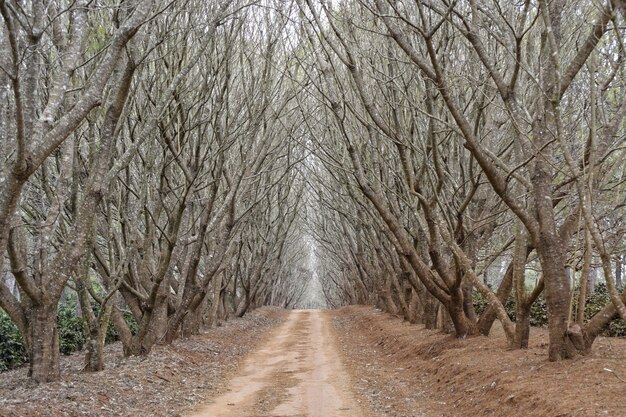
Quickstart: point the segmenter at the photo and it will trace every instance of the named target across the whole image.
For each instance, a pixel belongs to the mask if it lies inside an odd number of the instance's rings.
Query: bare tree
[[[8,251],[12,273],[19,287],[19,298],[4,285],[0,285],[0,304],[20,328],[28,347],[31,377],[39,383],[59,379],[58,340],[55,329],[57,303],[70,275],[64,266],[76,263],[80,258],[89,235],[87,231],[100,191],[98,181],[93,177],[90,182],[91,196],[82,201],[65,240],[55,248],[51,247],[55,232],[62,222],[63,211],[68,195],[73,153],[73,142],[77,141],[77,131],[93,109],[100,105],[107,90],[111,89],[111,95],[125,96],[125,82],[111,86],[110,81],[121,64],[126,46],[152,12],[153,2],[139,2],[129,8],[109,8],[104,14],[95,3],[75,2],[61,8],[55,2],[30,2],[24,5],[13,2],[1,1],[0,8],[3,20],[3,83],[9,83],[11,93],[4,112],[11,115],[10,121],[5,124],[2,136],[2,147],[7,156],[2,165],[0,192],[0,268]],[[31,228],[17,206],[30,179],[41,170],[44,181],[43,188],[48,191],[49,204]],[[90,41],[94,28],[101,26],[113,29],[102,34],[100,39]],[[50,171],[52,158],[61,166],[56,173]],[[106,168],[106,158],[101,157],[95,170]],[[117,116],[113,110],[110,114],[109,125],[114,127]],[[36,242],[31,253],[29,242],[32,238]],[[46,83],[38,82],[43,77],[51,81]]]

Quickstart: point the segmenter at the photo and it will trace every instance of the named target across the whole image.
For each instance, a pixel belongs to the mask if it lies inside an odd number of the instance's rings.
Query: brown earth
[[[508,350],[501,329],[494,328],[492,336],[458,340],[437,331],[430,331],[369,307],[348,307],[335,312],[334,320],[340,342],[343,359],[356,384],[356,391],[367,398],[376,416],[430,416],[480,417],[485,416],[553,417],[562,416],[626,416],[626,338],[599,338],[594,345],[594,352],[589,356],[558,363],[547,362],[547,333],[545,329],[532,329],[530,349],[524,350]]]
[[[122,358],[120,345],[107,346],[107,370],[95,374],[81,373],[82,354],[63,358],[63,379],[56,383],[36,385],[28,381],[25,368],[0,374],[0,417],[69,416],[179,416],[243,417],[258,416],[323,417],[370,417],[597,416],[626,416],[626,339],[599,338],[590,356],[559,363],[547,362],[547,337],[545,329],[532,329],[530,349],[524,351],[507,349],[501,329],[495,328],[492,336],[457,340],[437,331],[430,331],[370,307],[356,306],[333,311],[285,311],[262,309],[193,338],[174,342],[173,346],[159,346],[148,358]]]
[[[227,393],[217,398],[210,404],[198,408],[190,417],[296,416],[317,417],[366,417],[370,415],[359,403],[352,393],[350,381],[339,357],[335,341],[335,337],[329,312],[324,312],[317,310],[294,310],[289,313],[288,320],[272,333],[268,341],[258,350],[248,356],[242,369],[230,383]]]
[[[243,319],[228,320],[223,326],[211,329],[198,336],[176,341],[170,346],[156,346],[148,357],[123,357],[121,344],[117,343],[106,346],[106,370],[96,373],[82,373],[83,353],[78,353],[61,358],[62,381],[38,385],[28,380],[26,367],[0,374],[0,417],[122,416],[137,417],[179,416],[201,402],[224,391],[228,380],[238,369],[240,363],[245,356],[266,340],[269,330],[283,322],[284,312],[262,309],[246,315]]]

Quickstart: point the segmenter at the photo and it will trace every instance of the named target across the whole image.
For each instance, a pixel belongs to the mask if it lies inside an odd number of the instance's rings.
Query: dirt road
[[[510,350],[502,329],[495,326],[489,338],[477,337],[458,340],[437,330],[428,330],[368,306],[351,306],[328,312],[261,309],[190,338],[176,341],[173,345],[156,346],[149,357],[124,357],[119,343],[106,346],[108,368],[98,373],[83,373],[84,359],[82,355],[62,356],[62,381],[34,386],[27,378],[27,367],[0,373],[0,417],[150,416],[275,417],[321,416],[330,417],[448,417],[471,416],[523,417],[572,416],[579,417],[626,416],[624,399],[626,372],[626,338],[598,338],[591,354],[573,361],[547,362],[548,331],[533,327],[529,349]]]
[[[284,324],[276,329],[266,344],[246,358],[239,374],[232,379],[227,392],[206,406],[200,407],[188,417],[242,417],[257,416],[356,417],[369,415],[355,399],[351,390],[351,383],[339,357],[330,317],[327,313],[316,310],[293,310]]]

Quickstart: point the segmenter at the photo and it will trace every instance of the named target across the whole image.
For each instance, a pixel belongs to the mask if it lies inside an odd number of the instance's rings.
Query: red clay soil
[[[547,360],[547,333],[545,329],[532,329],[530,349],[524,350],[508,350],[501,330],[494,327],[493,336],[458,340],[438,331],[430,331],[369,307],[357,306],[336,311],[334,320],[345,366],[356,383],[355,391],[367,397],[377,416],[459,416],[525,416],[626,416],[626,340],[622,338],[601,338],[595,342],[593,353],[589,356],[553,364]]]

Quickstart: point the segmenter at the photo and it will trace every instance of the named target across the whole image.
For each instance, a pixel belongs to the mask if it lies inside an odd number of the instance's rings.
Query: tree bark
[[[57,307],[55,302],[50,301],[44,304],[31,306],[27,314],[28,318],[28,333],[29,370],[28,374],[35,382],[42,383],[56,381],[60,379],[59,347],[59,339],[56,325],[57,313]]]
[[[615,262],[615,271],[616,277],[615,281],[616,283],[616,287],[620,290],[624,289],[623,288],[622,276],[623,270],[623,266],[622,259],[623,255],[618,255]]]

